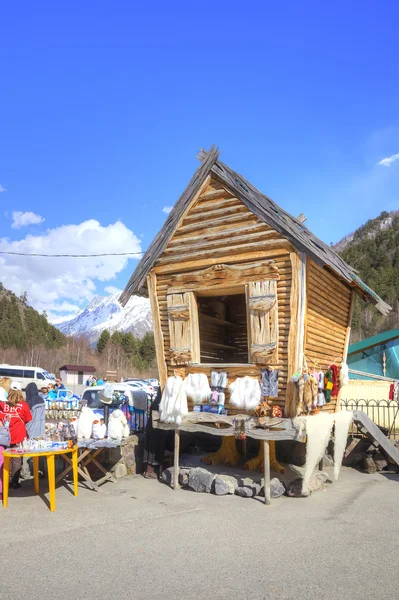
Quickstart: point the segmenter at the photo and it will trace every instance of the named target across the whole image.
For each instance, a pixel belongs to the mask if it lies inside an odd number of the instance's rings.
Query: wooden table
[[[55,456],[65,456],[70,453],[73,473],[74,495],[78,496],[78,446],[73,446],[75,447],[59,450],[39,451],[35,452],[30,451],[17,453],[6,450],[3,451],[4,462],[3,469],[3,506],[5,509],[8,505],[9,478],[10,470],[10,463],[12,458],[22,458],[24,457],[33,459],[34,482],[34,490],[37,495],[39,492],[39,457],[46,457],[47,463],[50,503],[50,511],[54,512],[56,508],[56,497],[55,486],[56,482],[55,475]]]
[[[92,489],[99,492],[101,491],[100,485],[106,481],[117,482],[113,475],[100,464],[96,458],[103,450],[107,449],[107,446],[102,446],[98,448],[90,448],[82,447],[78,448],[79,452],[77,460],[77,469],[78,473],[89,486]],[[105,475],[94,482],[86,465],[92,463]],[[64,478],[72,470],[73,466],[71,459],[64,455],[63,458],[68,464],[62,473],[57,477],[56,482],[57,482]]]

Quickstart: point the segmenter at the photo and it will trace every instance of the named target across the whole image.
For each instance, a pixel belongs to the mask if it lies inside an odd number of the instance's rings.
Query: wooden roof
[[[365,300],[371,302],[381,313],[388,314],[392,308],[387,304],[357,276],[354,270],[326,244],[314,235],[304,224],[281,208],[272,200],[262,193],[239,174],[223,163],[218,160],[219,152],[213,145],[208,152],[201,150],[199,154],[201,164],[169,215],[163,227],[151,244],[138,265],[120,298],[121,303],[125,305],[132,294],[146,295],[146,278],[156,261],[163,252],[174,232],[182,215],[207,177],[210,174],[230,189],[254,214],[289,240],[296,249],[305,253],[322,267],[326,267],[358,292]]]

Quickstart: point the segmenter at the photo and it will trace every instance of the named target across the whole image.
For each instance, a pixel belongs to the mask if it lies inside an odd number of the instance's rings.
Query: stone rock
[[[322,486],[324,484],[328,481],[329,481],[329,477],[327,473],[321,471],[316,473],[315,473],[312,477],[309,484],[309,491],[312,492],[319,490]]]
[[[189,478],[189,474],[191,470],[191,468],[189,468],[181,467],[179,471],[179,484],[182,486],[187,486],[188,484]]]
[[[234,494],[236,489],[239,485],[238,479],[234,477],[229,475],[219,474],[221,475],[217,475],[217,479],[221,480],[222,481],[227,485],[228,491],[229,492],[225,492],[229,494]]]
[[[117,479],[124,477],[128,474],[127,468],[126,465],[121,462],[116,465],[116,467],[114,473]]]
[[[387,467],[389,463],[387,459],[381,452],[377,452],[373,457],[373,459],[378,471],[380,471]]]
[[[172,485],[173,479],[173,474],[174,468],[172,467],[168,467],[170,468],[165,469],[162,471],[161,480],[168,485]]]
[[[214,480],[214,485],[213,490],[216,495],[225,495],[229,494],[229,487],[227,483],[223,480],[217,476],[216,476]]]
[[[196,492],[203,493],[210,493],[212,488],[213,481],[215,477],[215,475],[204,469],[200,468],[194,468],[190,470],[188,481],[188,487]]]
[[[236,488],[235,493],[236,495],[247,498],[251,498],[254,496],[253,491],[250,487],[244,486],[240,486]]]
[[[322,460],[323,460],[323,468],[332,467],[334,466],[334,460],[332,456],[328,454],[325,454]]]
[[[372,474],[376,473],[377,471],[377,467],[372,457],[365,457],[362,463],[362,467],[367,473]]]
[[[346,449],[343,460],[343,466],[355,467],[361,464],[366,456],[366,453],[370,451],[374,452],[375,448],[367,438],[352,438],[350,442]]]
[[[302,477],[298,477],[293,480],[288,484],[286,492],[287,496],[292,497],[306,497],[310,494],[303,494],[302,491],[303,479]]]
[[[284,484],[277,478],[272,478],[270,482],[270,494],[271,498],[278,498],[282,496],[286,492],[286,488]],[[264,479],[262,479],[261,486],[262,486],[259,495],[264,497],[265,493],[264,492]]]

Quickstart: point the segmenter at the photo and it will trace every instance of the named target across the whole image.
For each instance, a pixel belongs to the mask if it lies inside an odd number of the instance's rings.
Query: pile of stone
[[[350,441],[346,449],[343,461],[343,465],[349,467],[360,468],[368,473],[372,474],[387,468],[390,464],[388,458],[381,453],[378,448],[378,444],[372,443],[368,438],[353,438]]]
[[[241,478],[241,477],[222,474],[216,474],[200,467],[181,467],[179,473],[179,485],[183,487],[199,493],[212,493],[220,496],[225,495],[234,494],[245,498],[264,497],[264,478],[258,482],[249,477]],[[285,494],[290,497],[304,497],[302,493],[302,476],[297,476],[287,485],[276,477],[270,480],[270,486],[271,498],[278,498]],[[330,482],[327,473],[321,472],[317,472],[311,480],[310,491],[315,491],[321,488],[325,483]],[[173,474],[174,470],[172,466],[162,472],[162,481],[170,486],[173,481]]]

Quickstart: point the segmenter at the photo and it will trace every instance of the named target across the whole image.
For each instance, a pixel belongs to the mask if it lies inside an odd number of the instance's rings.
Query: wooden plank
[[[265,505],[270,505],[271,500],[270,481],[270,452],[269,443],[267,440],[263,440],[264,452],[264,489]]]
[[[249,251],[244,254],[229,254],[217,257],[201,258],[181,263],[173,263],[156,266],[152,269],[155,274],[178,273],[212,265],[223,263],[239,263],[248,262],[254,260],[271,258],[275,259],[279,256],[284,256],[289,253],[289,249],[285,248],[276,248],[272,250]]]
[[[221,231],[212,232],[212,229],[207,228],[199,235],[175,238],[171,240],[165,252],[176,251],[180,249],[186,250],[187,246],[195,247],[195,242],[199,242],[202,244],[208,244],[220,241],[221,244],[224,239],[224,243],[229,243],[228,239],[240,240],[243,236],[241,234],[251,238],[262,235],[266,238],[272,238],[272,236],[279,236],[272,230],[266,230],[262,224],[254,223],[256,224],[249,225],[242,227],[230,229],[225,229]]]
[[[201,194],[200,199],[201,200],[214,200],[222,198],[229,195],[233,195],[224,188],[220,188],[216,190],[205,191]]]
[[[187,214],[183,222],[184,225],[196,222],[200,219],[204,220],[216,218],[223,215],[227,216],[230,215],[244,214],[249,212],[247,208],[241,201],[237,201],[235,205],[219,209],[215,207],[209,210],[205,210],[201,212],[192,213],[191,211]]]
[[[347,358],[350,338],[351,328],[351,323],[353,315],[354,306],[355,300],[355,292],[353,289],[352,291],[348,319],[348,324],[346,333],[345,337],[343,355],[343,363],[347,363]],[[339,390],[336,407],[336,412],[340,411],[341,399],[344,387],[340,387]]]
[[[370,438],[378,443],[382,452],[393,462],[399,465],[399,451],[393,443],[384,435],[379,427],[362,411],[353,411],[354,418],[354,422],[364,427],[367,431]]]
[[[186,225],[182,225],[176,230],[175,235],[184,234],[197,231],[202,230],[206,227],[210,227],[215,228],[219,226],[226,227],[230,227],[232,223],[244,225],[247,224],[259,223],[260,222],[255,215],[240,213],[241,214],[227,215],[223,217],[204,219],[196,223]]]
[[[220,255],[219,260],[226,255],[234,257],[238,254],[248,251],[252,251],[253,248],[263,248],[268,252],[274,245],[277,248],[286,249],[290,248],[290,244],[283,239],[271,240],[263,240],[258,242],[242,243],[232,245],[230,249],[224,247],[201,251],[201,248],[196,252],[189,252],[179,255],[179,266],[184,262],[211,256]],[[156,266],[168,264],[176,262],[176,256],[166,256],[163,254],[156,262]],[[230,260],[234,262],[234,258]]]
[[[180,440],[180,431],[176,427],[174,435],[174,463],[173,482],[173,486],[174,490],[179,489],[179,462]]]
[[[298,355],[299,315],[300,274],[300,258],[296,252],[291,252],[290,257],[292,268],[292,279],[290,299],[290,307],[291,323],[289,331],[288,344],[288,370],[286,387],[291,386],[291,378],[296,371],[300,368]],[[287,402],[285,408],[285,415],[292,417],[296,415],[296,408],[292,404],[292,398],[291,394],[287,394]]]
[[[164,342],[162,329],[160,320],[160,316],[157,292],[157,280],[156,275],[151,271],[147,278],[147,286],[153,320],[153,324],[155,345],[157,362],[161,389],[163,389],[166,383],[167,375],[167,369],[164,351]]]

